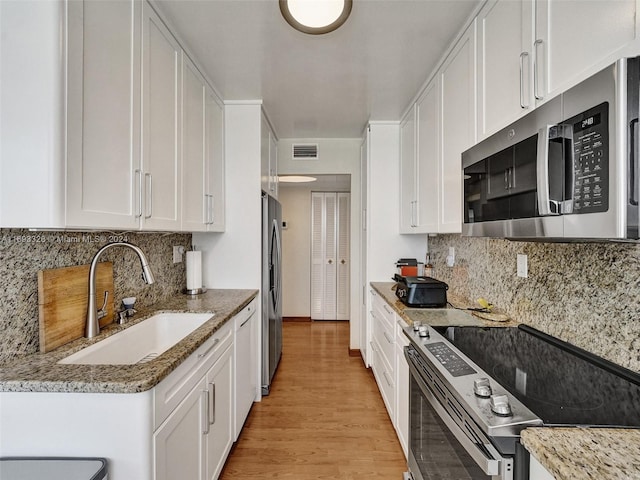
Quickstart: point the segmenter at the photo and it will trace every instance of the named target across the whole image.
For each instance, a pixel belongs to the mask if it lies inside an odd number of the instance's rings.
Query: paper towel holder
[[[208,288],[203,287],[202,288],[194,289],[188,289],[186,288],[182,290],[182,293],[187,295],[192,296],[198,295],[206,292]]]

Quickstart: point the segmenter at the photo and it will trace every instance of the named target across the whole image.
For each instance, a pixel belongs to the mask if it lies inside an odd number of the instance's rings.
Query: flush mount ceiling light
[[[286,176],[279,176],[278,178],[279,182],[288,183],[307,183],[314,182],[318,179],[317,178],[309,176],[303,176],[290,175]]]
[[[280,0],[279,2],[282,15],[289,24],[296,29],[304,33],[317,35],[328,33],[337,29],[346,21],[350,14],[352,7],[352,0]]]

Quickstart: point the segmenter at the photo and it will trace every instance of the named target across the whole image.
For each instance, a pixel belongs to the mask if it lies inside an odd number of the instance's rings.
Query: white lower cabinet
[[[530,455],[530,480],[553,480],[556,478],[534,457]]]
[[[159,413],[155,415],[156,421],[162,421],[155,431],[153,437],[155,480],[172,480],[178,478],[209,480],[217,478],[223,466],[234,439],[233,438],[233,321],[230,321],[214,335],[213,342],[195,358],[201,360],[195,367],[183,372],[178,369],[157,387],[155,393],[156,412],[166,411],[173,398],[179,398],[187,385],[195,384],[180,403],[169,414],[164,421]]]
[[[257,298],[242,312],[235,317],[235,340],[234,344],[235,360],[235,407],[235,417],[234,440],[238,439],[240,432],[258,392],[258,378],[256,374],[258,368],[255,344],[258,329],[257,308]]]
[[[409,426],[409,368],[404,356],[404,347],[410,343],[402,330],[406,324],[377,293],[372,292],[372,309],[370,313],[372,334],[371,339],[371,366],[387,411],[396,431],[401,446],[406,458],[408,450]]]
[[[396,324],[396,377],[395,381],[396,387],[396,412],[394,424],[401,446],[406,458],[408,454],[409,422],[409,367],[404,356],[404,347],[409,345],[409,340],[404,334],[402,328],[407,325],[403,320],[399,320]]]
[[[68,456],[103,457],[109,458],[109,478],[116,480],[213,480],[219,477],[232,445],[258,390],[259,371],[255,354],[257,327],[255,313],[258,304],[256,299],[221,327],[154,388],[137,393],[0,392],[0,456]],[[244,329],[236,330],[237,319],[247,319],[249,338],[244,337]],[[241,359],[237,370],[234,359]],[[239,392],[237,408],[235,392]]]

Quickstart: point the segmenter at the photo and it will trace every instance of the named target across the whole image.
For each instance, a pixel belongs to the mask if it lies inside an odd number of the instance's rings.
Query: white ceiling
[[[432,71],[447,47],[481,0],[354,0],[352,15],[341,28],[329,34],[317,36],[300,33],[289,26],[280,15],[277,0],[155,0],[164,14],[177,29],[187,47],[199,61],[224,100],[263,100],[265,108],[279,138],[360,138],[367,120],[397,120]]]

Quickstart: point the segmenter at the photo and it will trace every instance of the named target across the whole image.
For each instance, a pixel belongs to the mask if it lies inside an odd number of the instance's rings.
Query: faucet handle
[[[105,291],[104,300],[102,307],[97,311],[97,318],[100,319],[106,316],[107,313],[106,310],[109,295],[109,291]]]

